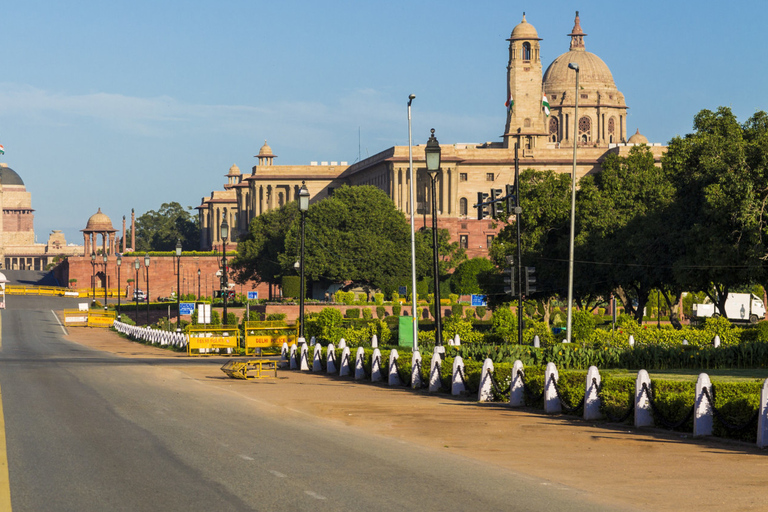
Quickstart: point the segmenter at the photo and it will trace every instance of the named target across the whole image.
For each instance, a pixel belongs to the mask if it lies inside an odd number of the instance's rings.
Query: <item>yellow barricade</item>
[[[188,355],[203,355],[213,353],[217,350],[222,355],[221,349],[232,349],[228,352],[234,354],[239,346],[239,342],[240,334],[237,326],[212,327],[196,325],[188,328],[189,340],[187,345],[188,351]]]
[[[245,350],[246,354],[250,354],[255,353],[257,349],[274,348],[281,347],[284,342],[292,345],[297,343],[298,335],[298,325],[288,325],[287,323],[279,321],[266,321],[262,322],[246,322],[245,327]]]
[[[64,313],[64,321],[65,325],[70,326],[88,326],[88,318],[89,316],[88,311],[82,311],[74,309],[65,309],[63,313]]]
[[[115,311],[102,311],[90,310],[88,313],[88,327],[111,327],[114,323],[116,315]]]
[[[231,378],[241,379],[245,380],[254,379],[277,378],[277,362],[273,360],[263,359],[254,359],[250,360],[233,360],[226,363],[220,369]]]

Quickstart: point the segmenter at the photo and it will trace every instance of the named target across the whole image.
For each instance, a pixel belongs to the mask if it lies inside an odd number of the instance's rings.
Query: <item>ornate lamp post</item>
[[[108,309],[108,294],[107,296],[108,288],[108,275],[107,270],[108,256],[105,251],[103,254],[104,273],[105,277],[104,282],[104,294],[105,298],[104,309],[106,312]]]
[[[436,346],[443,346],[442,336],[441,313],[439,275],[439,261],[437,219],[436,180],[441,171],[440,169],[441,151],[438,140],[434,136],[434,129],[433,127],[425,149],[425,155],[427,171],[431,181],[431,205],[433,240],[434,289],[435,299],[435,310]]]
[[[147,253],[145,253],[144,262],[145,267],[146,271],[146,282],[147,286],[146,297],[146,305],[147,303],[146,316],[147,326],[151,325],[150,324],[150,316],[149,312],[150,304],[150,297],[149,274],[150,258]]]
[[[118,292],[117,315],[117,320],[120,321],[121,319],[121,310],[120,306],[122,289],[121,288],[121,277],[120,273],[122,261],[122,255],[118,252],[116,259],[116,263],[118,279]]]
[[[177,321],[177,327],[176,331],[179,332],[181,331],[180,326],[180,315],[181,317],[180,307],[180,260],[182,252],[182,244],[179,238],[176,245],[175,251],[177,262]]]
[[[134,296],[136,307],[136,314],[135,319],[137,325],[138,323],[138,316],[139,312],[138,299],[139,295],[138,294],[138,279],[140,264],[139,258],[137,257],[134,262],[135,275]]]
[[[568,295],[567,314],[566,340],[569,344],[572,340],[572,322],[574,258],[575,217],[576,183],[577,150],[578,140],[578,125],[579,121],[578,114],[579,84],[579,67],[577,63],[570,62],[568,67],[576,72],[575,89],[575,108],[573,126],[574,124],[573,153],[572,179],[571,190],[570,234],[569,247]]]
[[[222,326],[226,325],[227,319],[227,301],[229,289],[228,282],[228,277],[226,257],[226,243],[229,236],[229,226],[226,217],[226,211],[225,214],[224,219],[220,227],[220,236],[223,242],[222,253],[222,278],[221,283],[223,303],[223,313]]]
[[[95,266],[96,256],[95,252],[92,252],[91,256],[92,270],[92,306],[95,305]]]
[[[306,214],[309,204],[310,194],[304,181],[302,181],[302,186],[299,191],[299,208],[301,215],[301,231],[300,254],[300,303],[299,336],[304,338],[304,307],[305,285],[305,266],[304,262],[305,244],[305,234]]]

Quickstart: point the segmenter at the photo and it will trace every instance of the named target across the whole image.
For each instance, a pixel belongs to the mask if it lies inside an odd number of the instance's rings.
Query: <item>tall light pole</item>
[[[222,274],[221,289],[223,301],[223,313],[222,326],[225,326],[227,321],[227,302],[229,289],[228,282],[228,277],[226,257],[226,243],[229,236],[229,226],[227,220],[226,209],[223,221],[220,226],[220,236],[223,242],[222,253]]]
[[[138,291],[139,290],[138,285],[138,279],[139,275],[140,263],[138,256],[134,262],[135,275],[134,296],[136,307],[135,323],[138,325],[139,304],[138,299],[139,296]]]
[[[201,295],[201,269],[198,268],[197,272],[198,288],[198,292],[197,297],[198,301],[200,301]]]
[[[436,346],[442,346],[443,342],[442,337],[441,306],[440,295],[439,270],[439,252],[438,243],[437,220],[436,180],[440,171],[441,149],[437,140],[434,135],[434,129],[433,127],[425,149],[426,166],[431,182],[431,205],[433,240],[433,256],[434,278]]]
[[[412,102],[415,98],[415,94],[410,94],[408,102],[408,126],[409,148],[409,169],[410,191],[410,211],[411,245],[412,295],[412,350],[415,352],[418,348],[418,323],[417,314],[416,271],[415,225],[414,192],[415,185],[414,181],[412,147],[411,107]]]
[[[95,304],[95,266],[96,256],[95,252],[91,252],[92,274],[92,306],[96,305]]]
[[[182,245],[180,239],[177,239],[177,243],[175,249],[176,258],[177,262],[177,307],[177,327],[176,331],[179,332],[181,331],[180,326],[180,315],[181,317],[180,307],[180,261],[182,250]]]
[[[568,293],[566,337],[566,342],[570,343],[572,339],[573,292],[574,256],[575,221],[576,181],[577,149],[578,143],[578,125],[579,121],[578,114],[579,84],[579,67],[577,63],[572,62],[567,66],[576,72],[575,89],[575,109],[574,116],[573,161],[572,172],[571,195],[570,230],[569,250]]]
[[[108,256],[106,252],[103,253],[104,274],[105,278],[104,279],[104,298],[105,296],[104,310],[107,311],[108,309],[108,300],[107,296],[108,288],[108,277],[107,270]]]
[[[302,186],[299,191],[299,208],[301,215],[301,224],[300,261],[300,290],[299,337],[304,338],[304,306],[305,284],[305,262],[304,258],[305,250],[305,234],[306,214],[309,204],[310,194],[306,186],[304,181],[302,181]]]
[[[150,324],[150,316],[149,312],[150,306],[150,295],[149,274],[150,258],[146,252],[144,258],[144,263],[146,271],[146,283],[147,287],[146,296],[146,302],[147,306],[146,311],[146,316],[147,326],[151,325]]]
[[[122,261],[122,254],[118,253],[116,258],[116,262],[118,281],[118,293],[117,316],[117,320],[120,321],[121,319],[121,306],[120,308],[122,290],[121,289],[121,278],[120,273]]]

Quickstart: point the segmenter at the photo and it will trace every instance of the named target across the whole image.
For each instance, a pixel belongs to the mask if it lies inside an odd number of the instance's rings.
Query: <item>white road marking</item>
[[[58,323],[62,330],[64,335],[68,335],[68,333],[65,328],[56,314],[52,309],[51,312],[53,315],[57,323]]]
[[[280,478],[285,478],[288,476],[276,470],[268,470],[268,472],[272,474],[274,476]]]
[[[314,498],[319,500],[323,500],[327,499],[327,498],[323,496],[312,491],[306,490],[305,493],[310,496]]]

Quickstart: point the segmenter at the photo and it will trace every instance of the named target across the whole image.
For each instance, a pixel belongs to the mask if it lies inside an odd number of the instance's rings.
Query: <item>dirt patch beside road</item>
[[[172,367],[199,381],[240,394],[257,406],[282,409],[280,414],[299,414],[343,424],[356,429],[458,454],[587,492],[602,502],[634,507],[640,510],[678,511],[697,510],[767,510],[768,506],[762,496],[768,467],[768,454],[749,444],[733,443],[713,439],[695,440],[686,435],[588,423],[565,416],[547,416],[542,413],[512,409],[496,404],[479,404],[470,400],[363,383],[317,374],[282,371],[278,380],[240,381],[227,378],[211,360],[201,360],[199,364]],[[128,341],[105,329],[70,328],[69,340],[123,357],[138,358],[188,357],[183,354]]]

